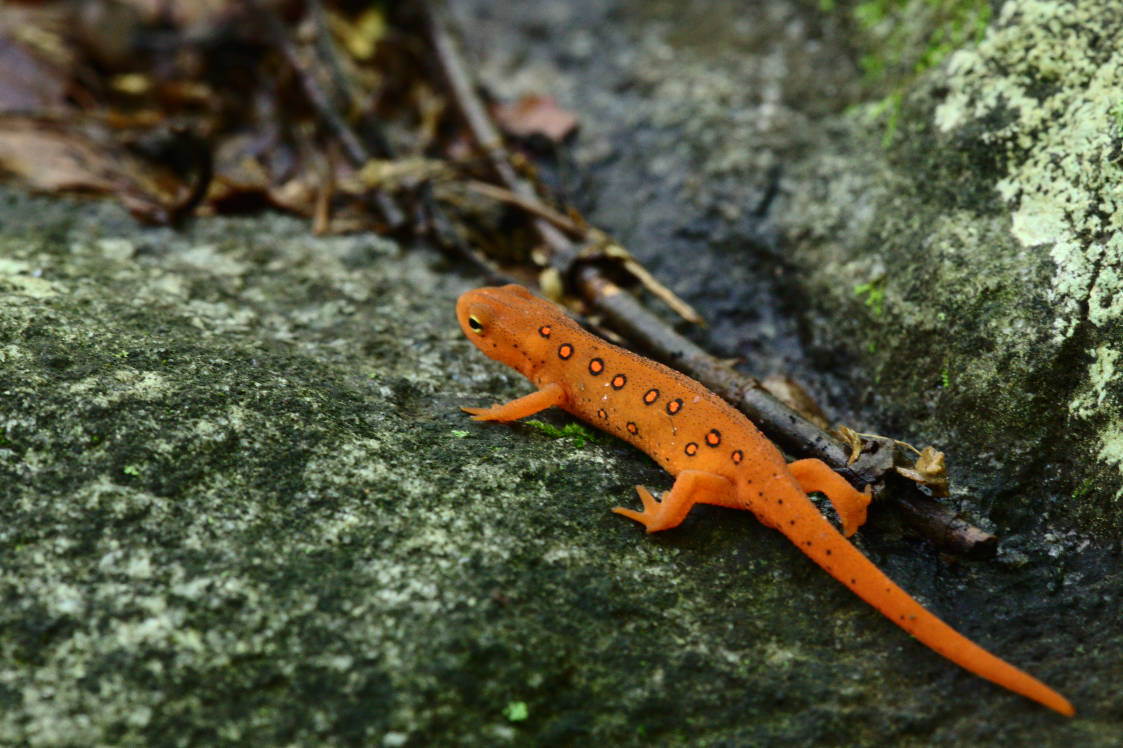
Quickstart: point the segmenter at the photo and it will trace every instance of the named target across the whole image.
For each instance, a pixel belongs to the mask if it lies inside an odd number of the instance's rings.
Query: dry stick
[[[579,236],[586,233],[586,229],[579,225],[570,218],[547,206],[538,200],[530,200],[505,188],[476,180],[470,180],[463,184],[466,189],[493,200],[514,205],[535,216],[548,221],[561,230]]]
[[[564,277],[572,277],[590,305],[606,316],[620,333],[660,359],[696,379],[741,410],[771,439],[790,454],[820,458],[858,487],[880,480],[892,485],[892,490],[878,490],[903,509],[903,515],[909,525],[941,549],[958,555],[977,558],[994,556],[998,539],[960,518],[953,510],[928,498],[913,482],[898,478],[893,471],[892,439],[874,440],[855,464],[847,464],[851,449],[758,387],[755,380],[737,372],[668,327],[630,295],[606,278],[594,263],[574,266],[581,249],[544,218],[536,217],[531,220],[541,238],[552,250],[551,263]],[[466,67],[447,30],[427,1],[420,3],[433,49],[455,102],[479,146],[484,150],[503,185],[522,200],[541,203],[533,188],[516,174],[506,157],[502,139],[476,94]]]

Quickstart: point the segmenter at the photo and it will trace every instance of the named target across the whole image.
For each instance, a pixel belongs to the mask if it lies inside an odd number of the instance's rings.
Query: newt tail
[[[640,448],[677,479],[658,501],[642,486],[635,486],[644,510],[617,507],[612,511],[643,524],[648,533],[678,526],[696,502],[749,510],[764,524],[780,531],[813,561],[904,630],[941,655],[973,673],[1065,715],[1075,714],[1068,700],[1033,677],[977,646],[920,605],[846,540],[865,522],[869,492],[859,492],[820,460],[804,459],[787,464],[778,449],[742,414],[696,382],[675,371],[610,344],[584,330],[553,305],[535,297],[518,285],[468,291],[458,300],[457,315],[464,333],[487,355],[518,370],[538,387],[536,391],[505,404],[484,408],[463,408],[477,420],[508,421],[526,417],[550,407],[559,407]],[[812,491],[827,495],[840,517],[842,534],[824,517],[806,495]]]
[[[1034,677],[992,654],[968,639],[922,606],[880,570],[843,537],[798,487],[793,486],[784,503],[784,508],[801,516],[795,525],[778,519],[775,526],[818,565],[889,619],[934,651],[972,673],[1067,716],[1075,714],[1074,706],[1064,697]]]

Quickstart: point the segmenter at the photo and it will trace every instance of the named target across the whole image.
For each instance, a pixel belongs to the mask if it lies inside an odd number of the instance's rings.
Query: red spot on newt
[[[643,511],[617,507],[613,511],[642,524],[649,533],[679,526],[695,502],[753,511],[763,524],[780,531],[832,576],[928,647],[969,671],[1068,716],[1075,712],[1070,702],[1045,684],[968,640],[915,601],[845,539],[864,523],[869,494],[859,492],[821,461],[806,458],[787,465],[779,451],[742,414],[696,382],[668,368],[610,344],[583,330],[559,309],[516,285],[468,291],[457,303],[458,320],[467,337],[488,356],[510,366],[537,384],[539,390],[505,404],[484,408],[463,408],[477,420],[509,422],[557,406],[588,422],[607,419],[606,406],[630,417],[623,436],[662,464],[677,480],[658,502],[644,486],[636,486]],[[594,406],[581,376],[563,363],[574,355],[574,343],[562,343],[555,358],[541,330],[563,330],[568,338],[596,350],[599,357],[590,361],[589,372],[598,376],[607,366],[645,387],[642,404],[650,406],[667,392],[666,414],[676,416],[671,423],[659,409],[636,408],[625,394],[606,387]],[[808,500],[807,492],[822,492],[830,499],[843,523],[842,534]],[[727,438],[739,447],[727,455],[723,450],[698,451],[699,442],[715,447]],[[683,437],[691,439],[681,451],[677,446]],[[682,408],[688,398],[692,408]]]

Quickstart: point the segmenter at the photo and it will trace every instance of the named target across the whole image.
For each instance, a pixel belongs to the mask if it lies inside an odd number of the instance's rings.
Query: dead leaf
[[[0,111],[28,113],[50,109],[57,110],[64,105],[71,60],[55,27],[59,24],[56,14],[48,15],[35,9],[0,7]]]
[[[560,302],[564,295],[564,283],[558,270],[552,267],[546,267],[539,274],[538,282],[543,295],[547,298],[555,302]]]
[[[939,497],[949,496],[949,488],[947,476],[945,455],[931,446],[926,446],[921,452],[913,468],[895,468],[898,473],[907,478],[928,487],[934,496]]]
[[[788,376],[776,374],[768,377],[761,381],[762,387],[776,398],[823,430],[827,430],[829,426],[829,420],[814,399],[800,383]]]
[[[840,424],[834,428],[832,432],[850,447],[850,454],[847,461],[847,465],[852,465],[859,457],[863,447],[861,435],[857,432],[844,425]]]
[[[372,59],[379,43],[386,34],[387,24],[383,7],[373,4],[352,21],[334,12],[327,13],[328,25],[333,33],[340,41],[351,56],[360,61],[368,61]]]
[[[142,219],[166,223],[183,183],[163,169],[157,169],[132,155],[113,141],[112,137],[89,123],[65,123],[39,118],[8,115],[0,115],[0,171],[21,180],[29,189],[51,192],[65,191],[106,193],[115,195]]]
[[[415,188],[421,183],[451,176],[452,172],[447,164],[442,161],[417,157],[395,160],[372,159],[363,165],[357,175],[359,185],[353,180],[340,181],[340,190],[359,193],[372,189],[391,191]]]
[[[535,134],[542,135],[556,143],[560,143],[576,131],[578,124],[576,116],[558,106],[556,100],[549,96],[528,95],[513,103],[498,103],[491,108],[493,116],[501,128],[514,137],[528,137]]]
[[[115,177],[115,163],[102,150],[86,138],[71,132],[64,132],[25,117],[0,117],[0,170],[18,177],[31,188],[44,191],[68,190],[113,192],[120,183]]]

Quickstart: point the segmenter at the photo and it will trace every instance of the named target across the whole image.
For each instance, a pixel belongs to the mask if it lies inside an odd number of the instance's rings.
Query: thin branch
[[[570,218],[545,205],[537,199],[530,200],[508,189],[477,180],[470,180],[462,184],[468,190],[497,201],[503,202],[514,205],[537,217],[548,221],[559,229],[574,235],[580,236],[585,233],[585,228],[577,224]]]

